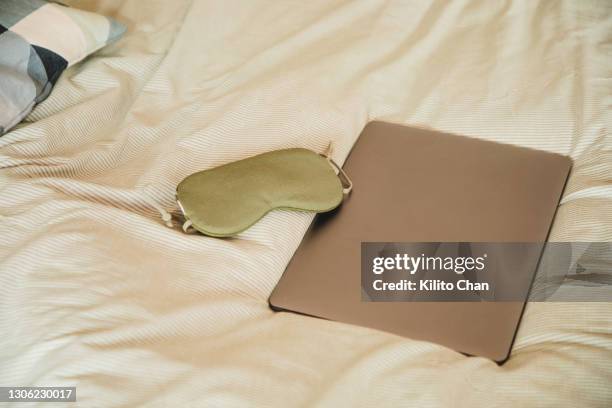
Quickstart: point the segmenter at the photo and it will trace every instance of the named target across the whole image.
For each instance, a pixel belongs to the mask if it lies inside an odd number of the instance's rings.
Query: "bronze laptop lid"
[[[503,361],[508,357],[524,306],[524,300],[498,302],[362,302],[361,275],[361,242],[545,242],[571,166],[571,159],[561,155],[427,130],[374,121],[365,127],[343,167],[353,181],[354,189],[339,209],[330,214],[318,214],[270,298],[270,305],[274,308],[373,328],[420,340],[432,341],[464,353]],[[521,268],[515,272],[531,282],[536,268]]]

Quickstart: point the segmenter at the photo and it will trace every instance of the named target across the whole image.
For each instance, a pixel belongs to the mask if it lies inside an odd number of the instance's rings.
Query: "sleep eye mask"
[[[254,224],[270,211],[277,209],[287,209],[314,212],[326,212],[334,209],[341,204],[344,195],[353,187],[341,168],[328,156],[323,156],[305,148],[291,148],[265,153],[193,174],[185,178],[177,187],[176,194],[177,202],[186,221],[182,228],[186,231],[191,227],[204,234],[216,237],[227,237],[240,233]]]

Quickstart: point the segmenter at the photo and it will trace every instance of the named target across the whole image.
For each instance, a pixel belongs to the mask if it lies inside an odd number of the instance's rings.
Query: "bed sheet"
[[[411,340],[368,329],[285,313],[272,313],[266,301],[313,217],[306,214],[276,210],[236,239],[214,239],[165,228],[150,201],[172,208],[175,184],[193,172],[269,150],[299,146],[321,151],[334,140],[336,159],[342,163],[365,123],[377,119],[569,154],[576,161],[550,237],[557,241],[612,241],[612,144],[610,138],[612,103],[612,3],[604,1],[314,1],[86,0],[66,2],[112,16],[129,26],[125,38],[64,73],[52,94],[15,130],[0,138],[0,385],[77,385],[78,406],[422,406],[612,406],[612,305],[608,303],[529,303],[510,360],[502,367],[482,358],[470,358],[435,344]]]

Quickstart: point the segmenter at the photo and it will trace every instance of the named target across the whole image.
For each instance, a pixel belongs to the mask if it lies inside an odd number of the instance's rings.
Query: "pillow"
[[[18,123],[31,111],[35,104],[45,99],[63,71],[92,53],[121,37],[125,31],[125,27],[114,20],[97,14],[80,10],[44,0],[0,0],[0,136]]]

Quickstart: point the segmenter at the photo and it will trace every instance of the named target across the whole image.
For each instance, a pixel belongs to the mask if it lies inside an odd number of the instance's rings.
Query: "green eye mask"
[[[178,203],[186,220],[183,228],[186,232],[190,226],[206,235],[218,237],[232,236],[245,230],[254,224],[272,209],[287,209],[314,212],[327,212],[339,206],[343,199],[343,194],[350,192],[351,187],[350,181],[338,166],[329,158],[303,148],[293,148],[265,153],[190,175],[178,185],[176,194]],[[348,187],[344,186],[335,170],[339,172]]]

